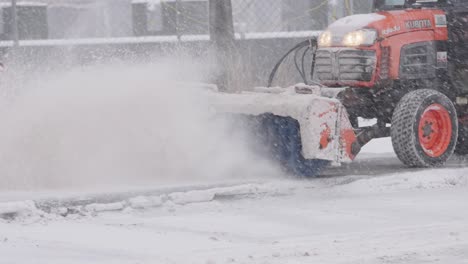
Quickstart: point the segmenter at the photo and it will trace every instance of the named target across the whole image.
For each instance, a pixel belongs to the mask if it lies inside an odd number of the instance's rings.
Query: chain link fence
[[[288,32],[311,31],[323,30],[329,24],[339,18],[348,15],[364,13],[370,13],[372,5],[372,0],[232,0],[234,12],[234,21],[236,31],[240,33],[259,32]]]
[[[201,50],[211,50],[212,46],[209,41],[212,37],[213,29],[224,26],[210,19],[210,1],[227,3],[227,0],[16,0],[17,29],[20,45],[28,48],[28,56],[44,49],[38,47],[80,47],[84,58],[93,58],[112,57],[121,54],[146,54],[155,50],[159,52],[167,52],[166,47],[182,44],[197,53]],[[225,59],[233,62],[230,71],[235,73],[232,77],[238,87],[266,85],[269,74],[274,65],[285,52],[299,42],[317,35],[332,22],[339,18],[347,15],[370,12],[373,0],[231,0],[233,23],[236,50]],[[303,80],[297,72],[296,60],[310,66],[310,56],[305,50],[289,56],[278,72],[274,85],[285,86]],[[9,47],[14,37],[12,0],[0,0],[0,46]],[[309,72],[310,68],[302,71]],[[106,45],[106,49],[100,48]]]
[[[205,35],[209,33],[209,0],[33,0],[16,0],[20,39],[65,39],[88,38],[107,38],[153,36],[178,36],[180,40],[183,35]],[[368,13],[371,9],[372,0],[232,0],[234,28],[241,38],[244,34],[263,33],[268,36],[291,36],[295,33],[304,36],[306,32],[322,30],[330,23],[340,17],[347,15],[361,13]],[[12,0],[0,0],[0,39],[5,40],[12,39]],[[293,32],[288,35],[284,32]]]
[[[327,17],[328,1],[318,0],[233,0],[234,23],[236,31],[241,33],[258,32],[279,32],[306,31],[321,30],[328,24]]]
[[[256,74],[262,76],[257,82],[262,85],[266,84],[270,72],[277,61],[291,48],[300,41],[316,36],[331,23],[342,17],[355,14],[368,13],[372,11],[372,0],[232,0],[233,8],[234,28],[240,39],[246,39],[259,38],[270,39],[279,45],[265,47],[272,49],[268,51],[254,51],[258,53],[268,54],[261,65],[269,65]],[[290,54],[284,61],[278,69],[272,84],[274,86],[286,86],[311,79],[312,71],[312,49],[304,45],[304,47]]]

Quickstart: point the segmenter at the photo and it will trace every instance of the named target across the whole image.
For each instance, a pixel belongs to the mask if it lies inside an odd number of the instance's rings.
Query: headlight
[[[323,47],[330,46],[331,46],[332,42],[332,36],[330,31],[325,31],[320,34],[318,40],[318,45]]]
[[[373,45],[377,37],[377,33],[375,30],[367,29],[361,29],[363,30],[359,30],[348,33],[344,36],[343,40],[343,44],[346,46],[352,46],[369,45]]]

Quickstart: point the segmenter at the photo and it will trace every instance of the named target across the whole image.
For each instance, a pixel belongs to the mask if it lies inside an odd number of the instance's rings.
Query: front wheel
[[[405,164],[411,167],[429,167],[442,165],[448,160],[455,150],[458,134],[458,122],[456,110],[450,99],[443,94],[434,90],[423,89],[409,92],[404,96],[397,105],[394,111],[392,118],[391,135],[393,147],[399,159]]]

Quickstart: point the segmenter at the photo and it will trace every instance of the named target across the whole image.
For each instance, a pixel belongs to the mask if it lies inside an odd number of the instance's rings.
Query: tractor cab
[[[387,11],[407,10],[430,9],[438,9],[443,10],[446,16],[446,26],[448,27],[449,41],[454,47],[453,54],[454,58],[465,60],[468,65],[468,49],[464,46],[468,41],[468,0],[374,0],[373,5],[373,11],[376,13]],[[440,22],[440,20],[435,22]]]

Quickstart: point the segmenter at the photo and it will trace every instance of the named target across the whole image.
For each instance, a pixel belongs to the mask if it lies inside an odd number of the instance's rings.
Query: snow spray
[[[203,82],[209,69],[190,59],[161,60],[157,63],[124,65],[120,64],[80,67],[61,73],[42,75],[19,87],[3,86],[4,90],[15,90],[15,95],[2,103],[0,110],[0,190],[34,189],[81,188],[115,185],[143,185],[186,181],[195,182],[204,180],[235,179],[241,177],[250,179],[276,173],[271,164],[250,152],[243,142],[234,138],[221,123],[214,120],[209,105],[199,91],[200,87],[189,83]]]

